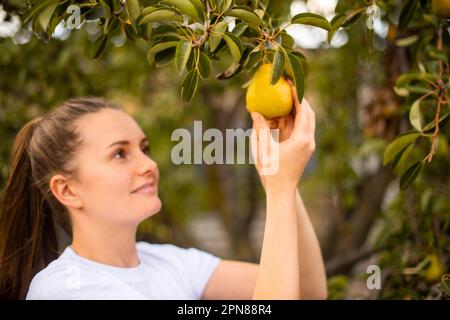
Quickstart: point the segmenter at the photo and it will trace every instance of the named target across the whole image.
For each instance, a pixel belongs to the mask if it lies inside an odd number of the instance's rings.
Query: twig
[[[326,262],[326,271],[328,275],[333,275],[339,273],[342,269],[346,269],[354,264],[371,256],[374,254],[384,250],[389,249],[392,245],[387,245],[376,248],[361,248],[349,253],[343,257],[339,257]]]
[[[439,131],[439,120],[441,105],[442,101],[446,102],[446,95],[444,87],[442,78],[443,74],[443,64],[442,60],[438,60],[438,77],[437,84],[439,88],[439,92],[437,98],[437,104],[435,118],[435,129],[432,136],[432,142],[430,151],[426,158],[430,163],[436,151],[437,142]],[[441,51],[442,49],[442,27],[439,27],[438,32],[438,50]]]

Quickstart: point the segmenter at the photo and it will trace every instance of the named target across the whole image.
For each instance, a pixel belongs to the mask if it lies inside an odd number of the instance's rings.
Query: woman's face
[[[146,218],[158,212],[161,207],[161,202],[158,196],[158,187],[159,175],[157,164],[149,156],[149,142],[141,129],[134,119],[123,111],[108,108],[96,113],[85,115],[76,123],[83,140],[77,154],[78,174],[76,181],[76,190],[83,203],[83,211],[88,212],[87,218],[96,220],[103,223],[107,222],[117,224],[137,224]],[[143,189],[135,191],[146,184],[150,184]]]

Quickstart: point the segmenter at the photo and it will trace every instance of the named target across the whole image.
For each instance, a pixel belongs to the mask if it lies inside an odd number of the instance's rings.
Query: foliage
[[[227,229],[233,237],[248,236],[248,230],[234,226],[251,220],[242,211],[255,205],[245,192],[255,187],[243,178],[255,179],[247,168],[206,167],[173,166],[168,159],[171,143],[167,138],[172,130],[201,117],[212,127],[248,126],[246,115],[234,109],[226,113],[224,105],[214,101],[224,100],[225,94],[239,92],[261,62],[271,62],[276,66],[272,81],[283,75],[293,79],[299,92],[316,90],[319,97],[318,127],[317,177],[323,184],[332,203],[334,229],[324,243],[327,263],[367,246],[372,246],[385,278],[378,297],[409,299],[449,297],[449,270],[450,196],[449,107],[448,92],[450,77],[448,58],[450,52],[449,21],[433,12],[431,1],[411,0],[339,1],[335,16],[329,21],[320,15],[304,13],[291,17],[276,8],[290,3],[286,1],[190,0],[186,1],[104,0],[95,1],[49,0],[29,1],[26,7],[20,0],[9,0],[4,5],[7,11],[29,21],[32,30],[41,41],[34,39],[23,45],[14,44],[10,39],[0,39],[2,77],[0,83],[2,180],[6,175],[8,154],[14,135],[27,119],[45,111],[57,102],[71,96],[87,94],[104,95],[125,102],[135,99],[132,105],[145,130],[157,138],[152,148],[165,178],[162,197],[179,200],[167,203],[158,225],[144,224],[140,234],[153,234],[160,242],[176,237],[171,228],[182,226],[198,211],[220,209]],[[301,53],[285,29],[291,23],[316,26],[327,31],[329,44],[337,32],[344,31],[349,35],[349,42],[342,48],[322,50]],[[51,37],[60,21],[69,22],[73,12],[67,10],[72,3],[81,7],[81,21],[86,20],[80,31],[73,30],[69,40],[61,41]],[[345,299],[354,262],[329,280],[330,298]],[[381,10],[380,18],[389,28],[384,38],[367,26],[375,5]],[[427,275],[433,260],[440,262],[443,275],[433,280]],[[370,111],[363,101],[366,86],[372,89]],[[236,199],[224,196],[229,185],[238,195]],[[218,177],[226,177],[225,186],[217,182]],[[367,164],[376,159],[375,170]],[[181,94],[173,94],[177,83]],[[393,172],[397,178],[387,176],[386,171]],[[190,102],[181,108],[181,99]],[[385,49],[376,48],[381,42]],[[355,163],[363,163],[361,170]]]

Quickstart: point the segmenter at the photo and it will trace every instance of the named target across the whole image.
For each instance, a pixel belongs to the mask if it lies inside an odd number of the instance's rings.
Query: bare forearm
[[[296,197],[298,233],[299,265],[301,289],[301,293],[302,299],[326,299],[327,295],[327,287],[325,270],[323,260],[319,243],[305,207],[299,192],[296,190]]]
[[[296,196],[295,189],[283,192],[267,192],[267,205],[266,220],[261,257],[255,291],[254,294],[254,299],[300,299],[300,288],[297,239],[298,235]]]

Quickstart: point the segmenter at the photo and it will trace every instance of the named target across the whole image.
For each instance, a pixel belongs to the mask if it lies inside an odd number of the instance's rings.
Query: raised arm
[[[275,173],[265,174],[262,169],[265,165],[259,151],[254,148],[253,152],[257,169],[261,176],[266,193],[267,201],[266,223],[260,264],[254,296],[257,299],[292,299],[325,298],[324,282],[323,263],[317,241],[305,209],[296,189],[298,183],[309,160],[315,149],[314,133],[315,127],[315,115],[309,104],[305,102],[302,107],[295,98],[296,112],[291,127],[286,137],[286,132],[281,132],[281,141],[278,145],[279,149],[278,169]],[[256,134],[252,138],[252,145],[257,146],[261,149],[268,149],[268,145],[263,145],[269,140],[262,135],[269,133],[269,124],[260,114],[252,114]],[[311,292],[311,285],[317,280],[315,288]],[[311,271],[315,268],[319,269],[318,273]],[[315,278],[309,278],[313,273]]]
[[[261,175],[261,163],[257,161],[256,166],[267,196],[266,205],[266,219],[260,265],[245,262],[224,260],[215,270],[203,294],[203,299],[325,299],[327,294],[325,273],[319,244],[304,204],[296,187],[307,163],[315,148],[314,138],[315,118],[314,113],[304,99],[305,110],[301,113],[300,106],[294,94],[296,105],[296,111],[285,118],[279,119],[274,123],[266,120],[259,115],[254,114],[254,129],[252,137],[252,150],[254,158],[258,161],[257,152],[258,139],[264,133],[258,129],[265,128],[268,132],[268,126],[280,129],[280,159],[278,172],[274,175],[269,176]],[[265,139],[260,139],[262,145]]]

